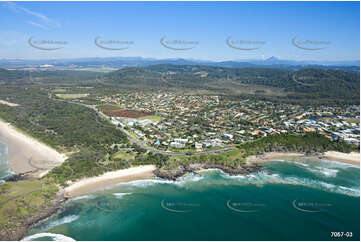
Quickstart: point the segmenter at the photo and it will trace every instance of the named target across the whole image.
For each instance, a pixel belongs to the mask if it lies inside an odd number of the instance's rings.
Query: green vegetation
[[[331,141],[323,136],[316,133],[308,133],[301,136],[297,136],[288,134],[278,135],[273,135],[262,138],[253,142],[245,143],[237,145],[236,149],[217,154],[192,156],[182,156],[172,157],[159,166],[165,169],[173,169],[180,166],[196,163],[209,163],[237,167],[245,164],[247,157],[254,155],[259,155],[268,152],[297,152],[305,154],[311,154],[322,153],[328,151],[336,151],[348,153],[352,151],[358,151],[358,147],[344,142],[335,141]]]
[[[10,97],[10,100],[15,100],[21,105],[17,107],[11,107],[4,105],[0,105],[0,117],[14,125],[26,133],[63,152],[73,152],[69,159],[58,168],[49,173],[48,177],[53,176],[50,174],[59,174],[59,169],[62,170],[61,179],[55,178],[57,182],[64,184],[65,180],[74,179],[86,176],[98,175],[105,172],[109,169],[101,166],[97,166],[96,162],[105,159],[105,155],[111,151],[110,146],[116,143],[122,144],[126,144],[128,140],[125,134],[115,128],[107,122],[98,117],[94,110],[78,105],[49,99],[45,90],[40,90],[35,88],[19,87],[5,87],[0,89],[0,97]]]
[[[127,143],[126,135],[115,129],[107,122],[98,117],[95,111],[79,105],[48,99],[46,90],[39,90],[35,88],[12,87],[0,88],[0,97],[10,97],[10,100],[15,101],[21,105],[17,107],[12,107],[1,105],[0,110],[0,117],[16,126],[30,135],[59,150],[66,151],[72,151],[81,149],[83,147],[91,148],[97,150],[103,151],[109,146],[115,143]]]
[[[278,135],[273,135],[257,140],[253,142],[241,144],[236,147],[244,151],[244,157],[247,157],[251,155],[261,154],[265,152],[298,152],[308,154],[320,153],[333,150],[336,151],[348,153],[352,151],[358,151],[358,147],[355,145],[348,144],[342,141],[332,141],[321,135],[316,133],[307,133],[301,136],[296,136],[288,134]]]
[[[132,151],[120,151],[116,152],[113,156],[114,159],[121,159],[126,161],[131,160],[135,158],[135,156]]]
[[[326,102],[326,100],[336,102],[359,103],[359,95],[360,81],[358,73],[335,70],[309,69],[305,69],[294,71],[272,68],[229,68],[205,66],[163,65],[156,65],[147,67],[131,67],[112,72],[105,76],[107,82],[117,85],[149,86],[186,88],[192,88],[212,90],[216,90],[220,93],[237,94],[244,93],[238,91],[247,88],[252,88],[248,93],[266,97],[270,95],[282,101],[315,102]],[[206,77],[198,74],[204,72],[207,73]],[[266,87],[274,90],[269,92]],[[222,85],[218,85],[221,81]],[[282,88],[283,92],[279,92]]]
[[[47,209],[56,196],[57,188],[54,184],[67,185],[67,180],[75,181],[85,177],[96,176],[109,171],[147,164],[154,164],[161,169],[171,169],[195,163],[210,163],[236,167],[244,165],[248,156],[262,154],[266,152],[299,152],[307,154],[319,153],[330,150],[346,152],[359,150],[356,146],[337,141],[332,141],[319,134],[311,133],[297,136],[288,134],[280,135],[270,135],[248,143],[234,139],[233,143],[238,144],[235,149],[217,154],[194,155],[194,149],[189,146],[174,151],[189,152],[188,156],[170,156],[149,152],[136,145],[130,145],[127,137],[124,133],[84,104],[98,105],[99,109],[112,111],[122,109],[120,105],[99,105],[102,96],[120,93],[131,93],[142,91],[172,90],[178,93],[216,95],[221,99],[238,100],[242,99],[259,100],[269,100],[275,103],[320,104],[320,103],[359,104],[359,76],[355,73],[332,70],[308,69],[296,71],[266,68],[229,68],[205,66],[189,66],[158,65],[146,67],[129,67],[101,75],[87,70],[108,72],[112,70],[87,69],[82,71],[11,71],[0,68],[0,100],[6,100],[20,105],[12,107],[0,104],[0,118],[11,123],[23,132],[43,142],[60,151],[69,153],[69,159],[49,172],[44,179],[28,180],[0,184],[0,238],[8,231],[24,226],[31,218],[38,215]],[[194,113],[186,119],[190,128],[186,128],[185,137],[209,131],[203,128],[209,126],[210,121],[203,120],[198,113]],[[241,126],[245,131],[249,127],[255,128],[258,124],[245,120],[239,119],[231,122],[235,129]],[[153,115],[140,118],[155,121],[161,121],[163,117]],[[151,132],[145,129],[141,131],[149,140]],[[67,101],[81,98],[83,102]],[[353,119],[348,122],[359,123],[359,120]],[[156,133],[161,140],[166,136]],[[275,120],[275,115],[266,118]],[[179,133],[171,133],[175,138]],[[260,105],[256,108],[268,108]]]
[[[323,69],[319,67],[303,69],[297,71],[273,68],[255,67],[230,68],[210,66],[188,65],[177,65],[163,64],[144,67],[127,67],[107,73],[99,74],[99,69],[87,69],[92,71],[59,70],[47,71],[20,71],[0,69],[0,83],[30,85],[41,84],[72,85],[92,87],[97,86],[97,90],[112,92],[119,88],[144,90],[144,88],[153,89],[184,90],[184,89],[210,92],[227,95],[254,95],[284,102],[301,103],[345,103],[358,104],[360,95],[360,80],[357,72]],[[109,67],[106,71],[114,70]]]
[[[7,234],[6,233],[15,229],[18,227],[24,227],[28,222],[28,218],[35,215],[39,216],[45,210],[51,206],[51,202],[55,197],[58,190],[56,186],[48,183],[46,181],[34,180],[23,180],[23,181],[0,183],[0,238],[6,238]]]

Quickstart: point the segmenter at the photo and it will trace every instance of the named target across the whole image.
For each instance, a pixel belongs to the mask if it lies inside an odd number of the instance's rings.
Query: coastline
[[[13,172],[17,174],[22,173],[31,173],[32,176],[37,177],[41,177],[53,168],[59,165],[67,159],[67,156],[58,152],[54,149],[23,133],[13,126],[11,124],[7,123],[0,119],[0,141],[8,146],[8,164]]]
[[[93,192],[97,190],[106,188],[108,186],[115,185],[119,183],[152,178],[156,176],[165,179],[173,180],[189,172],[196,172],[200,170],[196,169],[189,169],[184,171],[179,174],[172,174],[172,172],[162,173],[158,171],[154,165],[144,165],[105,173],[100,176],[85,178],[70,184],[69,186],[63,189],[65,197],[69,198]],[[254,166],[253,168],[248,167],[246,170],[240,170],[223,167],[212,164],[205,165],[202,169],[215,168],[219,168],[232,175],[236,175],[240,172],[250,172],[255,171],[260,168],[257,165],[271,160],[295,158],[306,158],[323,159],[331,161],[341,162],[358,166],[360,166],[360,153],[352,152],[348,154],[334,151],[328,151],[323,154],[307,155],[301,153],[291,152],[287,153],[279,152],[271,152],[256,156],[251,156],[247,158],[247,164]]]
[[[285,152],[269,152],[261,155],[257,155],[249,156],[246,161],[248,164],[257,163],[263,163],[268,161],[280,159],[295,158],[307,158],[322,159],[326,160],[340,162],[355,165],[360,167],[360,153],[354,152],[349,153],[345,153],[334,151],[328,151],[322,154],[317,154],[307,155],[302,153],[292,152],[287,153]]]
[[[104,188],[108,186],[117,184],[123,182],[128,182],[138,180],[146,179],[154,177],[153,171],[156,169],[155,165],[145,165],[141,166],[133,167],[105,173],[99,176],[86,178],[80,180],[70,184],[70,186],[64,188],[64,196],[68,198],[81,195],[95,191]]]

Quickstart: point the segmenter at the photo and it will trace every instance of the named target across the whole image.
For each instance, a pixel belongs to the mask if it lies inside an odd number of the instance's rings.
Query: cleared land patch
[[[53,89],[52,92],[55,93],[62,93],[67,92],[67,89],[63,88],[56,88],[58,89]]]
[[[57,97],[64,99],[76,99],[86,97],[90,94],[56,94]]]
[[[151,116],[140,117],[139,120],[143,120],[146,119],[150,120],[154,122],[158,122],[164,119],[164,118],[159,116],[153,115],[149,115]]]
[[[7,101],[1,100],[0,99],[0,104],[2,104],[13,107],[18,106],[20,105],[13,103]]]

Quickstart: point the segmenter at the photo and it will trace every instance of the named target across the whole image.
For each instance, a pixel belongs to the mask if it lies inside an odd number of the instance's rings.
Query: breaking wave
[[[156,179],[140,180],[126,183],[129,185],[139,187],[144,187],[156,184],[165,184],[184,185],[193,182],[197,182],[205,178],[215,172],[219,174],[223,178],[239,182],[242,184],[253,184],[257,185],[276,184],[299,185],[318,189],[329,192],[337,193],[350,196],[359,197],[360,195],[360,187],[349,187],[333,184],[315,179],[296,177],[298,176],[282,176],[281,174],[264,172],[264,171],[259,172],[246,175],[242,175],[232,176],[218,169],[208,169],[201,172],[201,175],[189,174],[180,178],[176,181],[171,181],[160,179]],[[309,164],[302,163],[303,168],[312,172],[320,174],[325,177],[335,177],[340,170],[323,167],[315,167],[311,168]],[[348,167],[347,165],[342,167]]]
[[[73,201],[85,199],[93,199],[97,197],[94,195],[82,195],[84,196],[79,196],[69,199],[69,201]]]
[[[340,171],[336,169],[332,169],[323,167],[315,167],[314,169],[312,168],[307,168],[307,170],[311,171],[313,173],[320,174],[326,177],[336,177],[338,172]]]
[[[350,196],[359,197],[360,195],[360,187],[347,187],[333,184],[318,180],[311,179],[307,178],[302,178],[295,176],[282,176],[278,173],[271,174],[264,172],[257,172],[259,173],[254,173],[243,177],[239,177],[229,176],[228,174],[224,173],[221,175],[225,178],[232,179],[237,179],[242,182],[248,184],[262,185],[269,184],[280,184],[295,185],[299,185],[313,188],[318,189],[329,192],[337,193]]]
[[[127,195],[133,194],[131,193],[113,193],[113,195],[117,198],[121,198]]]
[[[30,241],[41,238],[48,237],[52,238],[54,242],[55,241],[68,241],[70,242],[77,241],[69,237],[65,236],[61,234],[49,233],[39,233],[37,234],[33,234],[35,235],[28,236],[22,239],[22,241]]]
[[[46,230],[50,230],[50,229],[60,225],[70,223],[78,219],[80,217],[77,215],[68,215],[70,216],[66,216],[54,221],[53,221],[46,225],[47,226],[43,229]]]

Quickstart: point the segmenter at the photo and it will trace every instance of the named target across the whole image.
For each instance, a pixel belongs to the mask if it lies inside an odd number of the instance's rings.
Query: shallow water
[[[158,179],[138,181],[120,184],[106,190],[75,198],[66,203],[64,211],[58,215],[39,224],[29,235],[36,235],[36,240],[55,239],[62,235],[77,240],[332,240],[331,232],[345,232],[343,239],[360,240],[360,223],[359,219],[360,209],[360,168],[340,163],[307,159],[301,159],[290,162],[278,161],[265,163],[267,172],[260,172],[244,176],[232,177],[218,170],[208,170],[199,175],[187,175],[175,183]],[[48,233],[41,237],[40,233]]]
[[[3,178],[11,174],[11,170],[7,161],[8,155],[8,150],[7,145],[3,143],[0,140],[0,180],[1,182]]]

